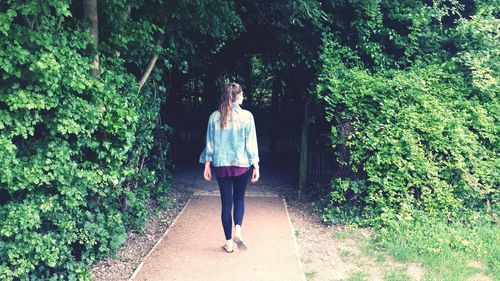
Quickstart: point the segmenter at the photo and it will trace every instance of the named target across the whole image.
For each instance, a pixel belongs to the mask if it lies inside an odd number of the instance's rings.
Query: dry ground
[[[357,280],[382,280],[390,274],[396,274],[408,277],[412,280],[423,280],[424,270],[416,263],[408,265],[395,262],[389,257],[375,250],[363,250],[369,246],[368,241],[371,235],[370,229],[354,229],[344,226],[331,226],[323,224],[317,214],[313,212],[307,203],[296,200],[288,201],[291,219],[294,226],[305,273],[308,280],[327,281],[352,279]]]

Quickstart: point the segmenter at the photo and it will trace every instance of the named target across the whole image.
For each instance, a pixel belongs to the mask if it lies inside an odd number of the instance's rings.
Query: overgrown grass
[[[455,281],[466,280],[500,280],[500,227],[496,224],[482,220],[485,216],[480,215],[474,221],[460,222],[447,222],[437,218],[433,218],[416,210],[411,220],[403,221],[393,221],[384,227],[380,226],[373,228],[373,234],[366,237],[350,219],[345,220],[346,228],[333,231],[332,236],[340,241],[354,240],[363,254],[375,257],[376,261],[386,263],[389,256],[394,260],[408,264],[418,261],[425,273],[423,280]],[[408,275],[405,270],[387,271],[383,280],[407,280]],[[341,252],[342,257],[348,256],[347,252]]]
[[[314,280],[314,279],[316,276],[318,272],[316,271],[309,271],[311,272],[306,272],[305,275],[307,280]]]
[[[418,218],[408,222],[398,222],[391,226],[377,230],[372,241],[373,245],[381,247],[397,260],[405,262],[420,261],[426,272],[424,280],[467,280],[476,274],[488,275],[493,280],[500,280],[500,228],[496,225],[485,223],[479,223],[471,227],[467,227],[460,223],[447,223],[436,219]]]
[[[384,281],[411,281],[413,280],[409,274],[403,269],[401,268],[399,268],[388,272],[384,274]]]
[[[357,272],[353,272],[349,278],[348,277],[347,281],[367,281],[369,277],[369,276],[366,272],[360,271],[355,271]]]

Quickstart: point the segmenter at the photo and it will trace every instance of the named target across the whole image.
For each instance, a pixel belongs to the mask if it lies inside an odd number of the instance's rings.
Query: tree
[[[100,74],[99,73],[99,62],[98,45],[99,47],[98,40],[99,37],[98,32],[98,21],[97,4],[97,0],[83,0],[84,21],[87,26],[89,31],[92,38],[94,50],[96,53],[93,63],[93,68],[92,72],[95,77],[99,78]]]

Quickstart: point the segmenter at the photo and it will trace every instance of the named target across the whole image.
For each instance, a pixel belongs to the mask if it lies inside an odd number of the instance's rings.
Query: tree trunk
[[[92,37],[96,54],[94,59],[92,72],[93,76],[100,78],[99,67],[98,41],[98,23],[97,4],[97,0],[83,0],[84,21],[87,26]]]
[[[302,126],[301,139],[300,159],[299,170],[299,190],[298,192],[300,196],[304,190],[308,181],[308,140],[309,122],[309,118],[310,104],[311,102],[309,98],[308,98],[305,104],[304,109],[304,118]]]
[[[278,117],[281,114],[278,114],[279,110],[279,101],[282,91],[282,86],[281,76],[279,73],[275,73],[273,80],[272,89],[271,106],[273,114],[272,114],[270,138],[270,154],[272,159],[275,159],[277,155],[276,151],[277,149],[277,142],[279,122]]]

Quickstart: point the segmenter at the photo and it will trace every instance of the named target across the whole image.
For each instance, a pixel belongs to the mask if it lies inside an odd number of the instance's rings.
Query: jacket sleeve
[[[250,114],[251,121],[246,134],[245,143],[247,154],[251,165],[258,163],[259,163],[258,145],[254,118],[252,114]]]
[[[206,138],[205,147],[201,154],[199,158],[199,163],[206,163],[207,161],[211,161],[213,160],[214,148],[214,122],[211,122],[212,116],[209,119],[207,127]]]

